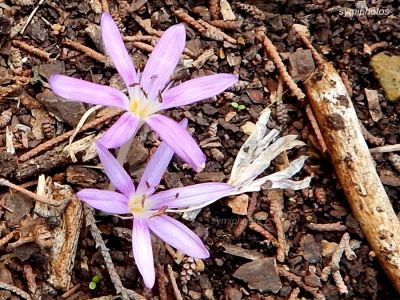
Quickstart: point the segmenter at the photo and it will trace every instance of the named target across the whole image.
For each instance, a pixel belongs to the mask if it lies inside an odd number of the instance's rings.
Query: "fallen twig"
[[[167,267],[168,273],[173,289],[175,297],[176,300],[183,300],[183,298],[176,282],[176,279],[171,265],[168,264]]]
[[[19,157],[18,161],[23,162],[37,155],[42,152],[43,152],[64,141],[71,137],[75,132],[75,130],[71,130],[59,136],[40,145]],[[109,109],[105,115],[94,120],[84,125],[79,132],[85,131],[105,122],[106,121],[121,114],[123,112],[119,109]]]
[[[285,234],[283,228],[282,220],[283,212],[282,213],[283,207],[283,191],[275,189],[268,192],[268,199],[270,203],[270,211],[271,215],[276,227],[277,233],[278,242],[277,249],[277,260],[281,263],[285,261],[286,251],[286,245]]]
[[[86,55],[102,63],[103,63],[107,66],[111,66],[112,64],[108,57],[78,42],[66,38],[63,42],[63,45],[72,47],[73,48],[84,53]]]
[[[264,49],[267,54],[274,63],[287,86],[292,93],[299,101],[303,101],[305,99],[305,95],[297,85],[287,71],[286,67],[283,63],[277,50],[270,40],[265,34],[265,27],[259,27],[256,32],[256,36],[259,41],[263,43]]]
[[[348,228],[346,226],[341,224],[340,222],[336,222],[336,223],[325,224],[321,224],[311,223],[306,225],[307,228],[314,231],[322,231],[320,232],[329,231],[344,231]]]
[[[312,294],[315,298],[316,299],[320,300],[324,300],[325,298],[324,294],[319,293],[317,288],[311,287],[305,284],[302,280],[302,278],[286,270],[283,267],[279,266],[277,266],[279,275],[284,277],[290,281],[292,281],[296,283],[299,287]]]
[[[31,54],[39,57],[46,61],[50,59],[50,54],[47,52],[30,45],[23,41],[19,40],[12,40],[12,45],[21,49]]]
[[[64,201],[56,201],[42,197],[26,189],[12,183],[5,179],[1,178],[0,179],[0,185],[3,185],[13,189],[31,198],[36,201],[50,205],[54,206],[58,206],[65,205],[67,201],[70,201],[67,199]]]
[[[370,152],[362,134],[357,115],[346,89],[338,73],[331,64],[323,61],[319,68],[319,73],[307,79],[304,83],[305,89],[323,135],[325,141],[330,141],[327,145],[327,150],[332,160],[337,175],[354,215],[359,222],[364,233],[371,247],[376,254],[383,268],[397,290],[400,291],[400,239],[400,223],[378,175]]]

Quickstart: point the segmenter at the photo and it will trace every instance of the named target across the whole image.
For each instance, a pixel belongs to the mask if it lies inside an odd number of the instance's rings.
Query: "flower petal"
[[[177,123],[171,119],[161,115],[155,114],[146,119],[146,123],[155,131],[158,133],[162,140],[164,140],[174,151],[180,158],[192,166],[192,168],[198,172],[204,169],[206,158],[204,154],[194,140],[190,134]]]
[[[99,140],[100,143],[107,148],[117,148],[125,143],[136,134],[141,125],[140,119],[128,112],[126,112],[105,132]]]
[[[49,80],[50,87],[57,95],[69,100],[83,102],[91,104],[119,107],[125,110],[126,106],[129,101],[127,97],[123,93],[116,89],[111,87],[97,84],[87,81],[71,77],[60,75],[53,75]]]
[[[148,219],[148,225],[153,232],[161,239],[175,248],[189,256],[196,258],[209,258],[209,253],[200,238],[187,227],[183,224],[168,216],[162,215],[163,216],[158,216]]]
[[[154,285],[155,281],[155,275],[153,255],[150,232],[148,227],[147,220],[139,218],[134,218],[133,222],[132,237],[132,249],[135,262],[143,278],[146,287],[151,289]]]
[[[114,191],[94,189],[83,189],[77,193],[78,198],[86,203],[92,207],[110,214],[124,214],[129,213],[128,204],[128,199],[122,194]]]
[[[165,87],[178,63],[185,46],[186,32],[183,24],[179,24],[171,27],[165,31],[152,52],[143,72],[142,76],[140,80],[141,85],[148,94],[150,99],[155,99],[160,91]]]
[[[236,75],[228,74],[215,74],[217,75],[206,76],[193,79],[185,82],[166,91],[162,96],[162,102],[160,106],[160,110],[175,107],[177,107],[194,103],[198,101],[212,97],[222,92],[231,86],[238,81],[238,77]]]
[[[175,188],[160,192],[153,195],[148,198],[148,202],[152,209],[159,209],[166,205],[169,209],[170,208],[196,207],[205,203],[209,204],[232,193],[235,189],[232,185],[225,183],[210,182],[208,183],[197,184],[180,188]]]
[[[135,192],[135,188],[132,180],[124,169],[121,165],[107,149],[101,144],[97,141],[96,146],[97,152],[103,166],[105,172],[107,176],[117,189],[122,193],[128,198]]]
[[[133,62],[131,57],[128,53],[118,28],[111,16],[107,13],[103,13],[101,20],[101,29],[102,39],[107,53],[111,58],[118,72],[124,81],[127,87],[132,84],[138,82],[137,76]]]
[[[168,145],[166,142],[162,142],[147,164],[143,174],[138,185],[137,190],[137,194],[145,193],[148,195],[154,194],[155,189],[159,184],[171,160],[174,153],[172,149]],[[183,119],[179,124],[182,128],[186,128],[188,123],[187,119]]]

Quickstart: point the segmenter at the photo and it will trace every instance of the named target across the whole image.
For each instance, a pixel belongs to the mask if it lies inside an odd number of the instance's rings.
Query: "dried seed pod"
[[[211,17],[213,20],[217,20],[219,19],[220,9],[219,1],[217,0],[209,0],[209,9]]]
[[[181,9],[177,9],[179,10],[175,10],[175,15],[184,22],[190,25],[200,32],[203,32],[205,29],[205,27],[203,26],[197,21]]]
[[[119,9],[119,17],[123,20],[127,18],[130,14],[131,12],[131,8],[127,1],[118,1]]]
[[[217,28],[201,19],[200,18],[197,22],[205,28],[205,31],[201,32],[203,36],[217,41],[221,41],[225,40],[230,43],[232,44],[236,44],[237,43],[236,39],[233,38],[228,35]]]
[[[388,158],[391,163],[396,170],[396,171],[400,173],[400,155],[394,154],[396,153],[391,153]]]
[[[42,127],[43,133],[46,139],[50,139],[54,137],[55,135],[55,129],[53,124],[49,123],[45,123],[41,125],[43,126]]]
[[[288,110],[286,105],[282,102],[284,101],[277,101],[276,115],[278,122],[282,125],[286,125],[288,122],[290,118],[288,114]]]
[[[315,188],[313,189],[313,193],[314,199],[315,199],[317,203],[322,204],[326,203],[327,199],[326,197],[326,193],[324,189],[320,187],[319,188]]]
[[[9,63],[15,69],[22,67],[23,62],[22,59],[22,55],[19,49],[15,47],[11,46],[10,49],[10,54],[8,59]]]
[[[0,116],[0,128],[3,128],[11,121],[13,113],[12,114],[12,109],[8,109],[8,110],[3,111]]]
[[[243,20],[244,19],[240,19],[236,20],[229,20],[225,21],[221,20],[215,20],[208,22],[212,25],[219,28],[228,29],[233,30],[238,29],[242,26]]]
[[[265,20],[265,16],[264,12],[259,9],[254,5],[252,5],[245,3],[237,3],[236,6],[241,10],[247,13],[257,20]]]

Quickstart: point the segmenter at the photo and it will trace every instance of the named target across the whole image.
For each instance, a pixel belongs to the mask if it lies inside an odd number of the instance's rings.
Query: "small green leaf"
[[[242,110],[245,109],[245,105],[242,104],[238,106],[238,110]]]
[[[231,105],[232,107],[237,108],[239,107],[239,104],[236,102],[232,102]]]
[[[97,283],[101,280],[101,277],[97,275],[92,278],[92,282]]]
[[[92,281],[91,283],[90,281],[89,288],[89,289],[93,290],[96,289],[97,285],[96,283]]]

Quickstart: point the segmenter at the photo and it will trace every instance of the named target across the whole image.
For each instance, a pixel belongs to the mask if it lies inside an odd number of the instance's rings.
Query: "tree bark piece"
[[[358,118],[348,93],[339,75],[331,64],[325,62],[320,65],[320,69],[304,83],[305,89],[327,146],[327,150],[332,160],[333,165],[353,212],[378,259],[386,273],[399,293],[400,291],[400,224],[377,173],[367,145],[363,137]]]

